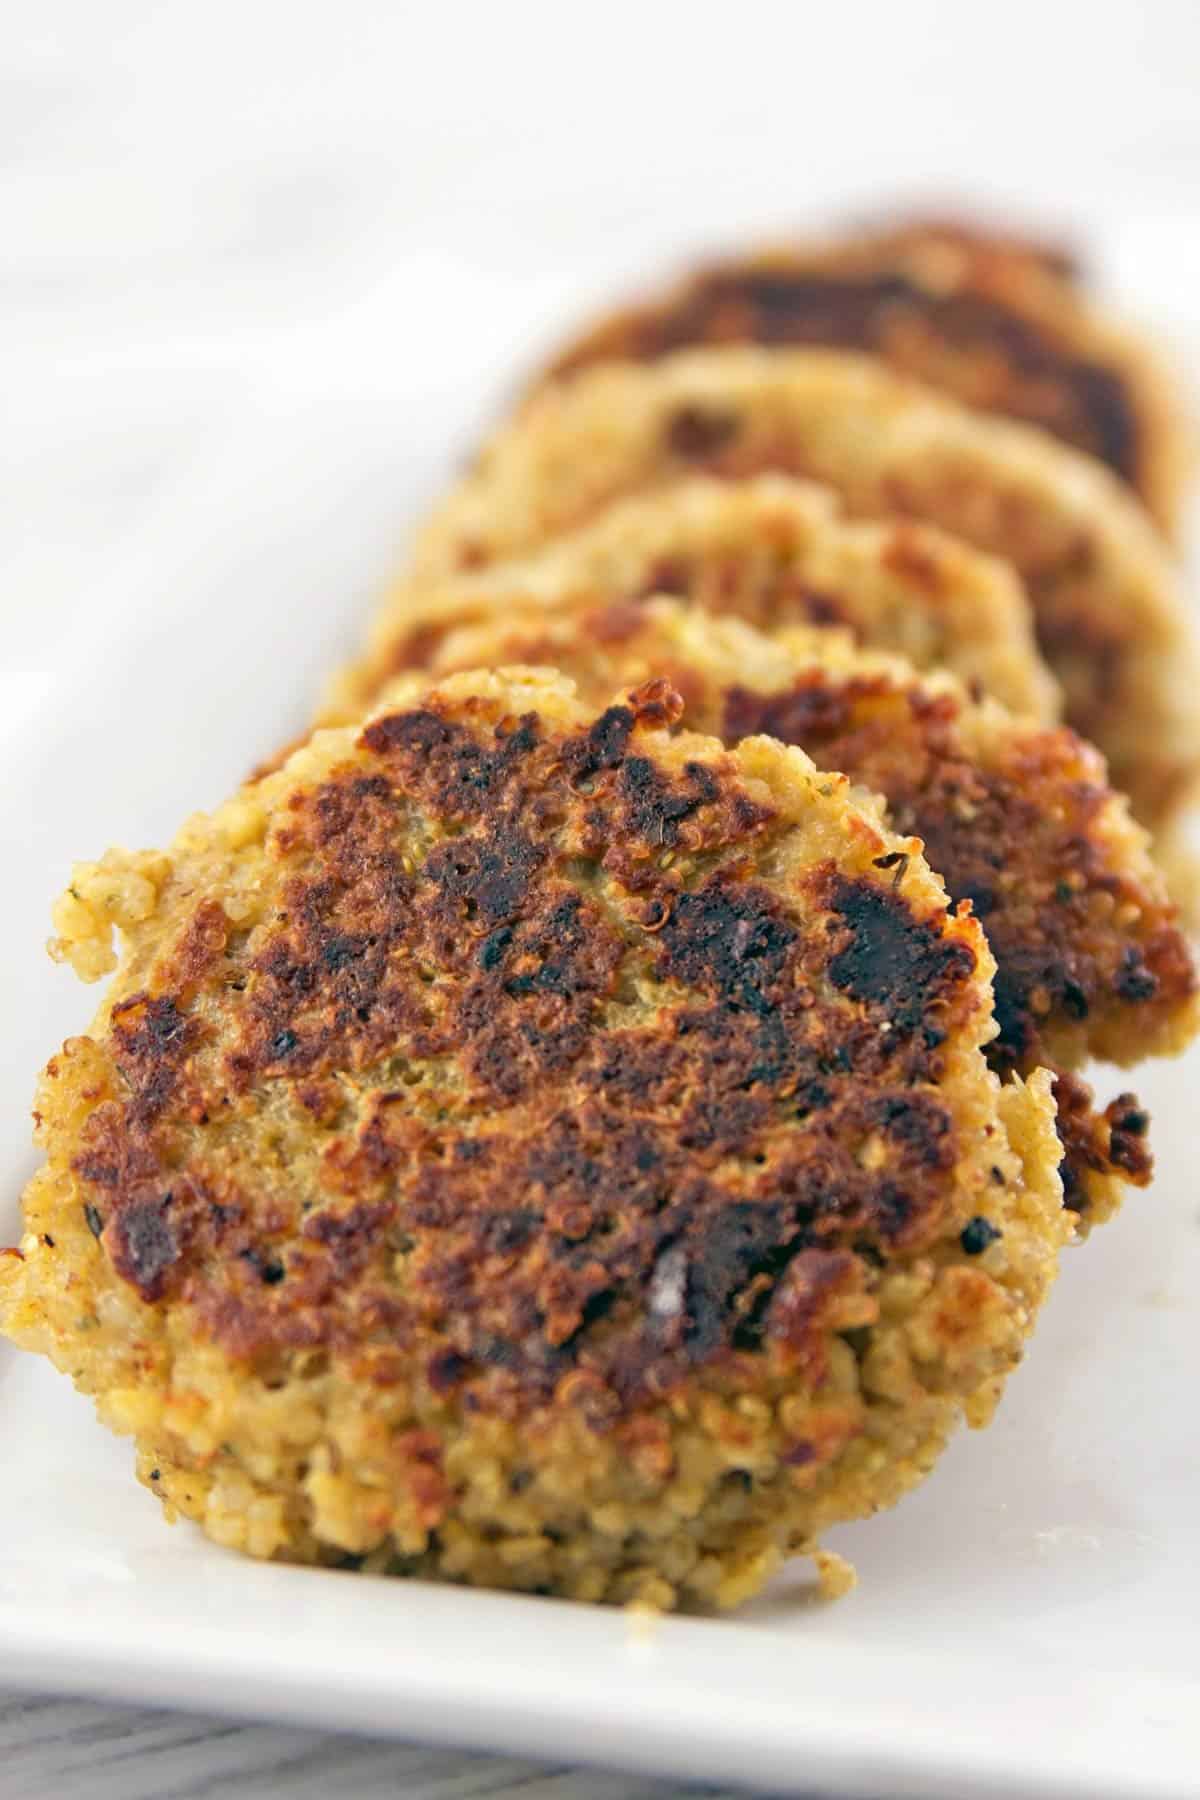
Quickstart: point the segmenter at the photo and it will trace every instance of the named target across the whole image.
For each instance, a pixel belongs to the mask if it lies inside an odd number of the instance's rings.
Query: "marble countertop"
[[[399,1794],[419,1796],[419,1800],[466,1800],[470,1797],[521,1795],[521,1800],[673,1800],[703,1794],[722,1800],[716,1789],[669,1785],[633,1777],[287,1728],[99,1705],[88,1701],[0,1694],[0,1791],[7,1800],[173,1800],[274,1800],[323,1800],[335,1793],[361,1800],[392,1800]]]
[[[50,0],[8,27],[0,83],[0,192],[5,274],[0,287],[0,623],[0,705],[43,691],[100,583],[145,541],[162,506],[211,468],[265,408],[343,380],[368,392],[380,366],[406,397],[393,426],[403,453],[439,479],[460,446],[422,440],[422,407],[461,394],[462,440],[545,338],[602,294],[694,247],[903,199],[978,202],[1082,235],[1131,306],[1143,291],[1175,294],[1166,331],[1200,331],[1200,10],[1186,0],[1057,9],[1015,0],[1002,13],[915,0],[905,9],[788,9],[748,0],[729,14],[676,4],[579,10],[518,1],[503,8],[281,3]],[[633,1779],[275,1728],[20,1696],[20,1670],[1,1672],[0,1791],[7,1797],[418,1794],[432,1800],[512,1790],[587,1800],[685,1792]]]

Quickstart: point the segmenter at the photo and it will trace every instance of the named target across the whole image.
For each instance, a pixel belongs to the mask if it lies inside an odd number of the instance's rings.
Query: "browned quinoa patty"
[[[434,513],[414,545],[413,572],[419,579],[440,577],[518,554],[583,524],[619,498],[659,490],[698,473],[738,480],[773,470],[828,483],[854,516],[906,515],[930,522],[1010,561],[1030,592],[1041,651],[1065,690],[1067,720],[1106,754],[1114,785],[1129,793],[1138,817],[1155,831],[1187,807],[1200,774],[1200,668],[1189,617],[1169,555],[1134,499],[1094,461],[1022,425],[973,413],[867,358],[828,352],[733,348],[680,353],[651,365],[613,363],[550,387],[485,447],[473,471]]]
[[[1194,463],[1193,435],[1175,395],[1176,383],[1146,339],[1110,319],[1044,250],[1020,240],[930,222],[855,231],[822,241],[778,245],[702,267],[659,295],[608,314],[561,353],[547,371],[553,379],[605,360],[651,360],[688,347],[749,343],[771,348],[813,346],[868,352],[973,407],[1024,421],[1101,460],[1136,490],[1161,527],[1174,534]]]
[[[766,628],[805,623],[843,626],[860,642],[903,654],[919,668],[943,666],[1021,713],[1057,718],[1062,696],[1036,650],[1029,600],[1008,566],[933,528],[906,519],[887,523],[845,519],[831,491],[771,473],[745,482],[686,479],[670,490],[614,503],[591,523],[518,562],[504,563],[433,586],[401,582],[378,613],[365,651],[334,681],[319,717],[324,724],[359,717],[387,679],[405,669],[427,665],[448,631],[535,605],[554,611],[668,592],[705,611],[734,615]]]
[[[69,1372],[115,1428],[135,1433],[144,1481],[221,1541],[257,1554],[339,1562],[600,1599],[733,1605],[828,1523],[890,1504],[927,1471],[958,1415],[984,1422],[1052,1278],[1064,1224],[1048,1075],[1002,1088],[981,1055],[991,1031],[991,958],[977,922],[952,912],[914,844],[801,753],[760,738],[733,750],[674,727],[681,702],[664,682],[597,712],[556,676],[472,674],[398,695],[359,730],[321,732],[280,771],[187,827],[167,854],[116,854],[78,870],[57,915],[60,952],[88,976],[104,972],[114,923],[127,949],[92,1030],[50,1061],[36,1104],[46,1163],[27,1191],[22,1245],[0,1257],[0,1314],[7,1332]]]
[[[886,801],[891,826],[919,838],[953,900],[969,900],[995,955],[997,1036],[986,1049],[991,1066],[1002,1076],[1056,1066],[1065,1199],[1090,1225],[1112,1214],[1127,1183],[1146,1185],[1151,1174],[1147,1115],[1133,1093],[1121,1093],[1101,1111],[1075,1071],[1091,1057],[1128,1067],[1147,1056],[1179,1053],[1194,1036],[1200,1019],[1196,969],[1176,911],[1124,800],[1109,788],[1101,757],[1069,729],[1017,718],[993,702],[978,702],[946,674],[920,674],[899,659],[867,654],[829,630],[781,629],[767,636],[733,621],[690,613],[674,601],[656,600],[553,611],[506,612],[443,639],[430,665],[437,675],[486,663],[553,664],[577,680],[584,700],[597,700],[655,674],[666,675],[685,700],[685,724],[731,743],[761,733],[802,747],[820,766],[838,769]]]

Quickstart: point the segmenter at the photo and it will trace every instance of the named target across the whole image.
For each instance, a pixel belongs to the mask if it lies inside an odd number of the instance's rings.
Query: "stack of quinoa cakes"
[[[1192,448],[1153,350],[1104,315],[1056,248],[935,220],[730,259],[609,316],[557,355],[427,521],[353,665],[332,675],[311,732],[160,851],[114,851],[76,868],[55,913],[54,955],[108,988],[93,1024],[50,1059],[34,1103],[43,1164],[26,1191],[22,1242],[0,1256],[0,1324],[17,1343],[50,1357],[136,1445],[137,1474],[167,1509],[247,1554],[611,1602],[729,1608],[759,1590],[789,1555],[811,1555],[829,1592],[849,1579],[820,1534],[891,1505],[928,1473],[958,1422],[985,1425],[1026,1345],[1066,1244],[1102,1223],[1152,1172],[1152,1121],[1133,1091],[1096,1095],[1088,1067],[1179,1052],[1200,1023],[1196,969],[1167,880],[1185,881],[1178,842],[1200,775],[1200,664],[1171,551]]]

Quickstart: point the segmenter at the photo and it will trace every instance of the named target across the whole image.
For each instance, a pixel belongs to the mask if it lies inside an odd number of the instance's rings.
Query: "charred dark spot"
[[[459,730],[440,714],[426,710],[390,714],[372,721],[362,733],[362,743],[377,754],[386,755],[398,750],[426,755],[454,744],[458,740]]]
[[[875,310],[908,295],[910,286],[898,275],[877,277],[866,283],[808,274],[765,271],[735,272],[727,276],[713,275],[706,284],[709,304],[734,301],[745,305],[754,315],[754,338],[767,343],[825,342],[831,339],[853,345],[863,342]]]
[[[886,1179],[880,1182],[877,1192],[873,1197],[873,1205],[879,1230],[884,1239],[894,1242],[903,1238],[919,1209],[917,1197],[905,1187],[890,1179]]]
[[[85,1220],[89,1230],[94,1238],[100,1239],[104,1228],[104,1223],[101,1213],[90,1203],[85,1202],[83,1208]]]
[[[975,1256],[982,1254],[989,1246],[1003,1235],[1002,1231],[982,1215],[978,1215],[970,1220],[960,1235],[961,1247],[966,1255]]]
[[[519,910],[533,876],[546,852],[533,844],[525,833],[500,823],[485,838],[458,838],[430,853],[423,873],[441,889],[443,903],[470,919],[478,918],[489,929],[510,918]]]
[[[929,1094],[916,1092],[884,1096],[875,1103],[875,1116],[886,1135],[911,1150],[922,1163],[932,1167],[947,1167],[953,1161],[954,1147],[951,1116],[948,1111]]]
[[[796,1099],[797,1103],[796,1114],[797,1118],[805,1118],[815,1111],[820,1111],[831,1103],[833,1097],[831,1088],[823,1081],[814,1079],[807,1082],[797,1090]]]
[[[320,960],[325,969],[332,973],[336,973],[346,968],[362,955],[365,947],[361,941],[343,934],[334,934],[327,939],[320,950]]]
[[[1149,1115],[1140,1105],[1133,1093],[1123,1093],[1107,1106],[1104,1116],[1110,1131],[1109,1154],[1114,1165],[1135,1185],[1144,1185],[1152,1174],[1153,1160],[1147,1141],[1151,1121]]]
[[[117,1272],[134,1286],[144,1300],[152,1302],[161,1298],[169,1275],[180,1254],[180,1244],[169,1217],[172,1195],[168,1193],[125,1205],[116,1212],[107,1229],[110,1257]]]
[[[666,427],[666,443],[673,454],[694,461],[714,456],[729,445],[738,434],[739,422],[736,415],[729,412],[703,408],[697,405],[688,405],[676,411]]]
[[[481,1222],[480,1235],[485,1249],[493,1253],[510,1254],[521,1250],[532,1240],[540,1225],[540,1215],[531,1208],[520,1207],[488,1213]]]
[[[999,1030],[999,1037],[990,1048],[990,1060],[1004,1072],[1029,1067],[1040,1037],[1028,1008],[1029,979],[1006,961],[998,965],[993,985],[995,1019]]]
[[[1088,1017],[1089,1007],[1088,998],[1085,989],[1076,981],[1067,976],[1062,983],[1061,1002],[1069,1018],[1080,1021]]]
[[[1153,1172],[1153,1158],[1146,1140],[1151,1121],[1132,1093],[1121,1094],[1102,1111],[1098,1109],[1091,1087],[1076,1074],[1058,1069],[1053,1080],[1057,1112],[1056,1130],[1063,1147],[1062,1175],[1065,1205],[1078,1212],[1088,1211],[1090,1176],[1112,1177],[1115,1173],[1136,1186],[1146,1186]]]
[[[635,723],[635,715],[631,707],[616,705],[607,709],[585,733],[568,741],[564,760],[573,781],[585,780],[604,769],[616,768],[624,758]]]
[[[794,596],[798,610],[807,621],[820,626],[853,625],[844,601],[835,596],[805,587]]]
[[[453,1348],[448,1348],[434,1354],[426,1364],[426,1378],[432,1390],[439,1394],[448,1392],[462,1382],[472,1370],[472,1361]]]
[[[112,1030],[115,1059],[133,1091],[133,1110],[140,1126],[149,1126],[163,1111],[176,1092],[182,1067],[196,1036],[193,1024],[171,995],[138,993],[117,1004],[113,1010]],[[194,948],[185,944],[182,954],[190,974]]]
[[[474,1349],[481,1361],[494,1368],[511,1369],[519,1367],[521,1362],[521,1356],[517,1346],[506,1340],[493,1334],[483,1334],[477,1339]]]
[[[734,1320],[731,1337],[737,1347],[752,1348],[761,1340],[765,1308],[780,1274],[804,1242],[802,1232],[788,1228],[787,1214],[780,1207],[741,1204],[730,1206],[714,1218],[698,1242],[693,1238],[686,1264],[684,1338],[695,1356],[706,1356],[730,1331],[729,1316],[738,1295],[756,1274],[766,1277],[762,1305]]]
[[[377,1201],[359,1201],[346,1212],[321,1211],[309,1214],[301,1229],[301,1236],[308,1244],[319,1244],[329,1251],[329,1270],[340,1284],[364,1280],[367,1271],[377,1268],[392,1255],[388,1232],[396,1214],[396,1201],[390,1197]],[[395,1304],[390,1297],[382,1297],[380,1303],[389,1317]]]
[[[848,943],[829,961],[830,979],[857,999],[881,1007],[896,1030],[910,1032],[920,1027],[929,1008],[968,979],[976,962],[967,944],[941,936],[933,925],[917,920],[898,897],[865,882],[853,882],[839,876],[834,883],[832,906],[850,934]]]
[[[144,1054],[147,1047],[160,1055],[183,1042],[187,1028],[187,1022],[171,995],[151,996],[141,993],[122,1001],[113,1009],[113,1029],[129,1054]]]
[[[897,361],[901,367],[978,404],[978,366],[986,367],[993,396],[990,410],[1028,420],[1101,458],[1126,479],[1135,481],[1141,450],[1136,411],[1128,385],[1115,367],[1077,355],[1065,340],[1042,321],[981,287],[925,285],[886,248],[883,267],[860,269],[804,263],[769,268],[730,263],[702,273],[671,306],[634,312],[567,361],[566,367],[579,367],[597,356],[650,359],[696,344],[756,343],[774,347],[810,345],[869,351]],[[712,411],[693,405],[674,415],[667,440],[676,454],[697,458],[714,455],[732,434],[714,435]]]
[[[365,729],[360,741],[364,747],[386,758],[403,776],[408,791],[429,800],[448,818],[472,818],[495,808],[503,794],[519,779],[519,770],[540,745],[536,719],[529,714],[516,721],[504,721],[482,740],[462,725],[429,708],[375,719]]]
[[[978,882],[966,889],[956,897],[970,902],[974,915],[982,922],[994,914],[1001,903],[1000,898],[995,888],[983,882]]]
[[[455,1039],[463,1048],[465,1061],[483,1087],[509,1101],[556,1071],[559,1075],[578,1058],[587,1043],[595,1004],[610,989],[623,953],[623,942],[599,910],[576,892],[545,882],[536,908],[526,907],[526,920],[515,934],[500,969],[476,977],[462,991],[454,1010]]]
[[[1096,454],[1129,482],[1136,482],[1140,450],[1138,423],[1128,390],[1117,371],[1081,361],[1071,365],[1081,418],[1076,442],[1089,434],[1093,439]]]
[[[775,737],[782,743],[805,747],[821,736],[845,730],[856,699],[861,697],[861,683],[856,689],[832,684],[818,671],[786,691],[768,694],[734,685],[725,692],[722,736],[732,743],[759,734]]]
[[[1146,965],[1142,952],[1135,946],[1129,946],[1124,951],[1120,967],[1114,977],[1114,989],[1123,1001],[1134,1003],[1144,1002],[1154,998],[1158,991],[1158,978]]]
[[[620,790],[627,803],[630,825],[633,832],[651,846],[671,846],[678,842],[679,826],[702,807],[716,802],[719,792],[717,781],[708,767],[694,762],[685,766],[685,784],[670,783],[651,760],[642,756],[629,756],[622,765],[619,777]]]
[[[502,926],[493,932],[486,938],[479,951],[478,960],[480,968],[486,972],[493,970],[502,960],[513,938],[513,930],[511,926]]]
[[[670,917],[659,934],[662,973],[760,1014],[769,1009],[769,996],[776,989],[797,935],[768,891],[746,884],[735,886],[716,877],[702,889],[678,896]]]
[[[605,1286],[590,1292],[579,1309],[578,1323],[574,1331],[556,1347],[560,1353],[597,1323],[604,1319],[611,1311],[618,1297],[617,1288]]]

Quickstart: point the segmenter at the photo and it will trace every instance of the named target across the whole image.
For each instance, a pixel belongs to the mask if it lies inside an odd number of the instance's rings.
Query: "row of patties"
[[[55,952],[88,980],[116,971],[94,1024],[49,1062],[35,1114],[46,1161],[26,1193],[23,1242],[0,1258],[0,1320],[18,1342],[49,1355],[136,1444],[139,1476],[174,1511],[247,1553],[604,1600],[728,1607],[757,1590],[789,1554],[812,1552],[831,1588],[842,1573],[817,1547],[823,1528],[888,1506],[927,1472],[958,1418],[984,1424],[1024,1346],[1067,1239],[1104,1219],[1150,1172],[1149,1119],[1132,1092],[1096,1100],[1081,1070],[1181,1050],[1197,1027],[1196,971],[1163,877],[1200,768],[1195,652],[1170,548],[1191,451],[1168,380],[1145,345],[1103,319],[1059,251],[936,223],[729,261],[608,318],[556,358],[426,524],[358,659],[329,685],[314,732],[160,852],[116,852],[77,868],[56,913]]]

